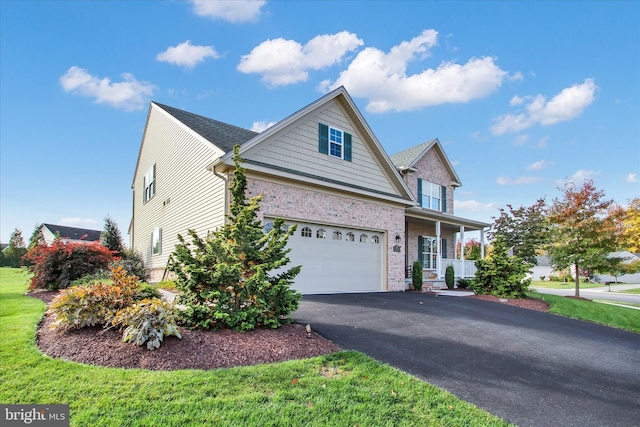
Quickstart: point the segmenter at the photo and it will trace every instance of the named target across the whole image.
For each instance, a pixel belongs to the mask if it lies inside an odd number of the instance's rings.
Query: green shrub
[[[544,276],[539,276],[540,280],[541,281],[545,281],[546,276],[542,275]]]
[[[121,258],[113,261],[110,265],[111,270],[120,266],[124,268],[128,275],[133,275],[138,277],[141,282],[148,282],[150,277],[148,269],[144,265],[141,255],[132,249],[125,249],[120,252]]]
[[[140,300],[155,298],[162,299],[162,295],[158,289],[154,286],[146,283],[141,283],[135,296],[135,299],[139,301]]]
[[[79,278],[71,281],[70,285],[75,286],[90,285],[99,282],[109,281],[113,278],[111,270],[100,270],[93,273],[86,274]]]
[[[468,278],[458,278],[457,281],[457,287],[460,289],[467,289],[470,287],[472,280]]]
[[[153,350],[159,348],[165,336],[176,336],[181,339],[181,335],[176,324],[177,317],[171,304],[157,298],[149,298],[136,303],[119,311],[112,321],[112,325],[124,330],[123,337],[123,342],[130,342],[139,346],[146,344],[148,350]]]
[[[230,186],[232,199],[226,223],[218,230],[208,235],[206,239],[200,238],[193,230],[189,230],[191,241],[190,245],[179,234],[175,251],[169,256],[168,270],[175,274],[177,287],[181,292],[178,302],[187,306],[181,313],[187,324],[207,328],[226,327],[246,332],[260,325],[275,328],[293,321],[287,316],[297,309],[301,295],[290,287],[302,267],[283,268],[289,263],[287,243],[288,239],[295,231],[295,226],[288,228],[281,218],[275,219],[272,228],[266,233],[258,217],[261,195],[249,200],[245,198],[246,182],[239,154],[239,146],[234,146],[235,171]]]
[[[445,274],[445,282],[447,286],[448,289],[452,289],[454,288],[455,280],[455,273],[454,268],[451,264],[446,267]]]
[[[514,256],[509,256],[503,237],[499,236],[494,242],[494,250],[490,258],[476,261],[476,265],[477,269],[476,274],[471,284],[472,289],[479,294],[489,294],[500,297],[507,298],[526,298],[525,294],[530,284],[530,279],[526,279],[529,267],[522,259]]]
[[[415,290],[419,291],[422,290],[423,280],[423,274],[422,265],[419,261],[415,261],[412,266],[412,284]]]
[[[560,282],[561,280],[559,276],[555,275],[550,275],[549,278],[550,281],[556,282]]]

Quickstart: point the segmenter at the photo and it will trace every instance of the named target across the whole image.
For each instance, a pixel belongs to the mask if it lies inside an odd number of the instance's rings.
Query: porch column
[[[460,248],[461,246],[460,253],[460,261],[458,273],[458,277],[464,277],[465,275],[464,262],[465,261],[464,256],[464,250],[465,244],[464,235],[465,227],[461,225],[460,230],[460,239],[461,243]]]
[[[443,277],[442,272],[442,250],[441,245],[442,247],[441,238],[441,223],[440,221],[436,221],[436,228],[435,226],[436,231],[437,253],[437,266],[438,278],[440,279]]]
[[[484,239],[485,235],[485,231],[483,227],[480,231],[480,235],[481,251],[481,259],[484,259],[485,257],[485,243]]]

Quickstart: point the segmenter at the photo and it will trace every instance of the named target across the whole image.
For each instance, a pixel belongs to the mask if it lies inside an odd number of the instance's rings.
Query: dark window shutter
[[[424,248],[423,242],[423,238],[422,236],[418,236],[418,259],[423,267],[424,267],[423,254],[423,246]]]
[[[344,132],[344,160],[352,162],[352,135],[348,133]]]
[[[422,206],[422,180],[418,178],[418,202],[419,206]]]
[[[441,196],[442,208],[442,212],[446,213],[447,211],[447,206],[446,208],[447,203],[446,192],[446,186],[442,185],[444,186],[441,186],[442,198]]]
[[[448,258],[447,253],[447,239],[442,239],[442,248],[441,253],[442,255],[442,259],[446,259]]]
[[[319,152],[323,154],[328,154],[328,126],[324,124],[320,123],[319,124]]]

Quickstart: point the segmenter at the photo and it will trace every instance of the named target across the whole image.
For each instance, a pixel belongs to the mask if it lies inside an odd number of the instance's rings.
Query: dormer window
[[[446,212],[446,186],[442,186],[422,179],[418,179],[418,201],[421,207]]]

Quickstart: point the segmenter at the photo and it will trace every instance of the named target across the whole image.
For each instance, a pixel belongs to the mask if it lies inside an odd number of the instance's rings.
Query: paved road
[[[640,426],[640,335],[550,314],[474,299],[405,292],[326,295],[305,295],[293,317],[300,323],[310,323],[315,330],[345,349],[355,349],[419,377],[522,427]]]
[[[633,285],[620,285],[612,286],[612,291],[607,287],[590,288],[586,289],[580,289],[580,296],[584,298],[593,299],[607,300],[640,304],[640,294],[627,294],[615,292],[618,290],[634,289],[640,287],[637,283]],[[571,296],[575,295],[575,290],[573,286],[566,289],[534,288],[537,292],[565,296]]]

